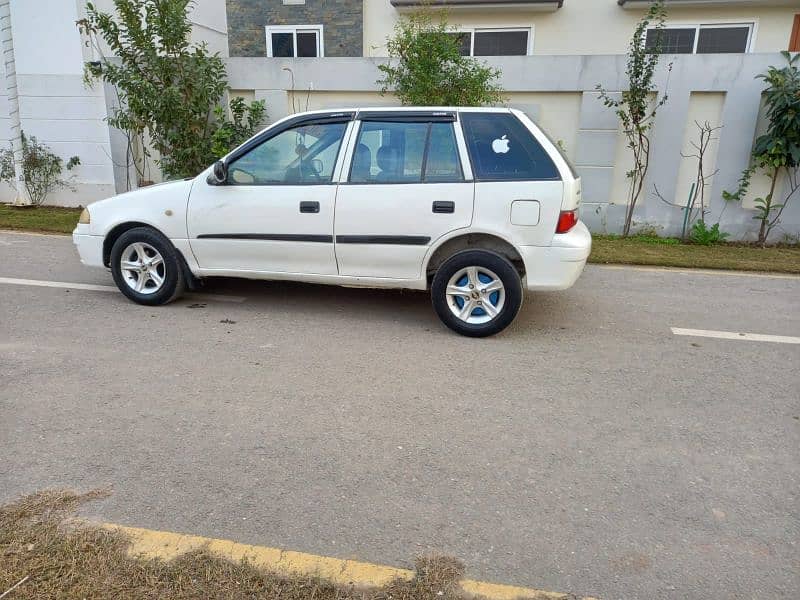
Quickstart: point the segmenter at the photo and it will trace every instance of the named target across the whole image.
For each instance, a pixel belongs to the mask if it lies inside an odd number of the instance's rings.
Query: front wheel
[[[179,296],[184,290],[185,282],[177,251],[169,240],[159,232],[148,227],[138,227],[124,232],[114,243],[111,251],[110,260],[113,278],[120,291],[130,299],[140,304],[149,305],[160,305],[170,302]]]
[[[482,250],[465,250],[454,255],[444,262],[435,273],[431,288],[433,307],[446,326],[462,335],[473,337],[484,337],[496,334],[506,328],[516,317],[522,303],[522,287],[519,275],[513,265],[505,258],[493,252]]]

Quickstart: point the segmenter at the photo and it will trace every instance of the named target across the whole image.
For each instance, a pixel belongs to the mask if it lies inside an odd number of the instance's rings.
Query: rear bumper
[[[533,291],[551,291],[567,289],[575,283],[583,270],[591,250],[591,235],[583,222],[579,222],[567,233],[554,235],[552,245],[548,247],[538,246],[524,246],[518,247],[525,264],[527,289]]]
[[[78,225],[73,234],[73,241],[78,251],[81,262],[85,265],[95,267],[104,267],[103,258],[103,236],[88,235],[88,225]]]

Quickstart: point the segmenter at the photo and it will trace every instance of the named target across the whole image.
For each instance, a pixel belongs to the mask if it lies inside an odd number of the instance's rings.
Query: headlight
[[[88,208],[84,208],[80,215],[78,222],[80,224],[90,224],[90,214],[88,210]]]

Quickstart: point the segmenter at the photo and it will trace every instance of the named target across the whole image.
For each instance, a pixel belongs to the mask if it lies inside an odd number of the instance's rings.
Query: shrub
[[[720,230],[718,222],[709,228],[707,226],[703,220],[696,220],[691,228],[690,239],[696,244],[707,246],[723,242],[730,235]]]
[[[382,86],[382,93],[393,90],[403,104],[437,106],[477,106],[502,102],[502,90],[496,82],[501,73],[471,57],[462,56],[457,36],[447,23],[445,14],[441,12],[437,23],[428,11],[420,11],[400,20],[395,27],[394,35],[387,42],[389,56],[398,60],[396,64],[383,64],[378,67],[386,76],[377,82]]]
[[[81,163],[78,156],[72,156],[65,164],[62,158],[52,152],[46,144],[39,142],[35,136],[28,137],[23,132],[21,136],[22,150],[22,182],[26,192],[32,204],[36,206],[43,204],[47,197],[58,188],[71,187],[71,179],[62,179],[64,169],[71,170]],[[0,180],[4,181],[16,189],[16,181],[14,165],[14,155],[11,147],[0,151]]]

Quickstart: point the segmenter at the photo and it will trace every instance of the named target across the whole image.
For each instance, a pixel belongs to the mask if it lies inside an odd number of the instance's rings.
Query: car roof
[[[313,110],[297,113],[291,116],[300,117],[307,115],[335,115],[341,113],[373,113],[384,112],[388,113],[407,112],[421,113],[464,112],[495,112],[504,113],[511,112],[512,109],[504,107],[484,107],[462,106],[363,106],[359,107],[344,107]]]

